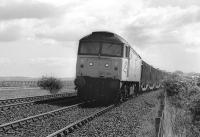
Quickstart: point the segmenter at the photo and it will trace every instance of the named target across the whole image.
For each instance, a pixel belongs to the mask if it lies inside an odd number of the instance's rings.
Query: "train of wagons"
[[[79,42],[77,61],[76,68],[76,78],[74,82],[77,90],[77,94],[81,99],[86,100],[96,100],[102,102],[124,101],[127,97],[139,94],[139,93],[156,89],[160,88],[162,81],[166,74],[166,72],[160,70],[155,68],[143,61],[137,52],[131,47],[129,43],[120,36],[116,34],[111,32],[101,31],[97,31],[90,34],[80,39]]]

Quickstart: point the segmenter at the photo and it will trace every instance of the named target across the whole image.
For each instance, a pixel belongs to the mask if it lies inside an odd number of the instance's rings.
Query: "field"
[[[26,97],[35,96],[50,95],[50,92],[46,90],[43,90],[37,87],[25,87],[18,86],[14,87],[0,87],[0,100],[13,98]],[[64,88],[60,91],[57,93],[70,92],[75,92],[74,87],[73,81],[65,81]]]

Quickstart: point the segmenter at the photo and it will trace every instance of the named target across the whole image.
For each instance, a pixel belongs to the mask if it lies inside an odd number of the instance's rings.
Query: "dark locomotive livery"
[[[75,84],[77,89],[77,93],[80,98],[84,100],[89,100],[94,99],[103,102],[122,101],[128,97],[138,93],[146,91],[160,88],[162,80],[165,74],[164,72],[154,68],[146,63],[141,58],[137,53],[123,38],[116,34],[109,32],[105,32],[94,32],[80,39],[79,44],[77,61],[76,70],[76,75]]]

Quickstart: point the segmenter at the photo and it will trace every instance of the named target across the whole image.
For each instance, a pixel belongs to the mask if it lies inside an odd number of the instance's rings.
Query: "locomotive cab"
[[[119,74],[120,67],[119,69],[120,65],[119,59],[123,57],[123,45],[121,44],[112,43],[104,42],[92,42],[89,41],[85,42],[80,42],[79,47],[78,55],[77,70],[77,76],[85,76],[99,78],[106,78],[119,79],[120,77],[120,72]]]

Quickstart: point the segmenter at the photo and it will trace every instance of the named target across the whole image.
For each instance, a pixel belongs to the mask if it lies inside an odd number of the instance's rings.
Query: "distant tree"
[[[199,86],[200,88],[200,77],[198,77],[197,82],[197,86]]]
[[[182,71],[178,70],[174,72],[175,74],[179,75],[183,75],[184,73]]]
[[[49,90],[51,94],[52,92],[52,94],[56,93],[63,88],[63,86],[62,81],[56,78],[52,77],[47,77],[43,76],[40,80],[39,79],[37,85],[42,89]]]

